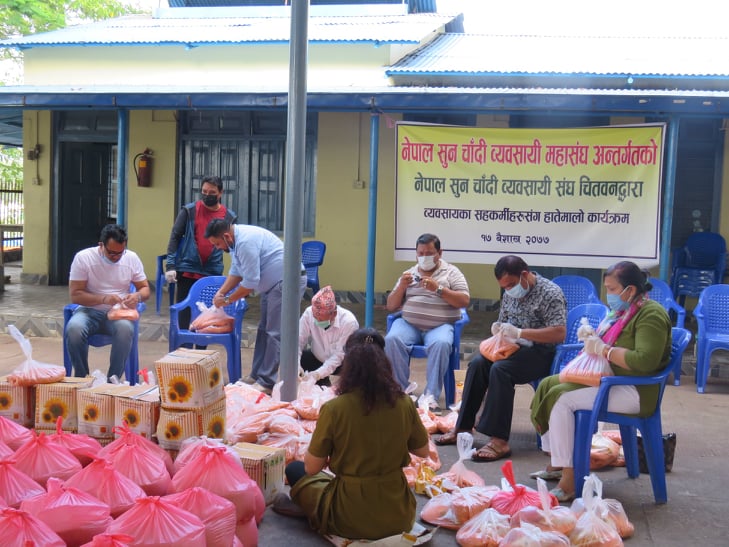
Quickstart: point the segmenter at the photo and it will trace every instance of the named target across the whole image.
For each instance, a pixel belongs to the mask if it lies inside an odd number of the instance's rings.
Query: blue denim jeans
[[[110,365],[107,376],[110,377],[116,375],[120,379],[125,370],[125,363],[130,353],[133,342],[134,330],[134,322],[127,320],[108,320],[106,312],[80,305],[74,312],[65,329],[64,334],[69,355],[76,377],[83,377],[89,375],[88,355],[89,337],[95,334],[103,334],[112,336],[112,342],[110,356]]]
[[[423,393],[432,395],[438,402],[443,386],[443,380],[447,370],[453,343],[454,325],[447,323],[426,331],[422,331],[412,325],[402,318],[396,318],[385,338],[385,352],[392,365],[395,379],[405,389],[409,385],[410,369],[410,352],[413,345],[422,345],[426,347],[427,358],[426,385]]]

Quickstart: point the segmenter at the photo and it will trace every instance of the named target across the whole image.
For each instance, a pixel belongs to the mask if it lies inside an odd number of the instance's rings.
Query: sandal
[[[562,478],[562,470],[545,470],[547,469],[531,473],[530,472],[530,477],[534,479],[540,478],[546,481],[550,481],[559,480]]]
[[[442,435],[441,434],[438,438],[434,438],[433,440],[435,444],[440,446],[449,445],[453,445],[457,443],[457,436],[460,431],[452,430]]]
[[[570,502],[575,499],[575,492],[569,493],[565,492],[561,487],[557,487],[549,491],[560,503],[565,503]]]
[[[471,459],[477,462],[490,462],[499,460],[511,456],[512,453],[510,449],[503,449],[499,448],[491,442],[489,442],[474,452]]]

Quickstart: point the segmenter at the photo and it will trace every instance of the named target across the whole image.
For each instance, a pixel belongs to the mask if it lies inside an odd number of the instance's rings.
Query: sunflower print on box
[[[0,379],[0,415],[21,425],[28,427],[33,427],[35,415],[35,386],[13,386],[4,377]]]
[[[36,389],[36,400],[35,427],[41,429],[54,428],[58,417],[63,417],[63,430],[69,432],[76,432],[78,427],[77,394],[78,389],[82,389],[91,386],[92,378],[65,378],[63,382],[58,382],[46,384],[37,384]]]
[[[186,409],[201,409],[221,399],[224,395],[225,370],[221,365],[219,352],[210,350],[190,350],[181,348],[166,355],[155,363],[156,373],[160,387],[162,405],[167,408]]]
[[[173,450],[178,450],[185,439],[192,437],[206,436],[212,438],[223,438],[225,430],[225,399],[223,398],[202,409],[186,410],[171,409],[163,406],[160,411],[160,415],[157,427],[156,435],[159,445],[166,449]]]

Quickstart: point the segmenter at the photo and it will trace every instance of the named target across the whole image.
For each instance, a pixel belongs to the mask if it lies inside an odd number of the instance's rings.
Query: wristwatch
[[[436,290],[436,293],[439,297],[442,296],[443,291],[444,287],[441,285],[439,285]]]
[[[226,295],[224,298],[224,302],[226,305],[230,304],[230,296]]]

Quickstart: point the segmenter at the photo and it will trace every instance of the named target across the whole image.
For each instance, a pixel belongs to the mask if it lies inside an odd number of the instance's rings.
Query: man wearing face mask
[[[108,224],[102,230],[98,246],[87,248],[76,253],[71,265],[69,279],[69,295],[72,303],[78,304],[64,331],[65,340],[75,376],[84,377],[89,374],[88,357],[88,337],[98,333],[111,335],[112,339],[108,377],[121,378],[132,346],[134,331],[134,323],[128,319],[109,320],[106,313],[115,305],[136,309],[137,304],[150,298],[150,290],[141,261],[136,253],[127,249],[127,234],[124,228],[115,224]],[[130,292],[130,286],[133,282],[137,292]]]
[[[528,269],[526,262],[518,256],[508,255],[499,259],[494,268],[494,273],[499,285],[504,291],[501,302],[498,321],[491,326],[491,334],[500,333],[520,344],[520,349],[505,359],[493,362],[478,354],[469,363],[463,390],[461,406],[455,429],[435,439],[436,445],[456,444],[458,432],[463,431],[471,432],[473,428],[490,437],[489,441],[471,456],[474,461],[495,461],[512,455],[509,443],[515,392],[515,385],[527,383],[548,376],[555,352],[556,345],[564,341],[566,334],[566,300],[560,288],[551,281]],[[476,417],[483,402],[483,411],[476,425]]]
[[[311,304],[301,315],[299,323],[299,354],[300,372],[303,381],[311,379],[322,385],[331,385],[330,376],[339,374],[339,370],[344,356],[344,346],[350,335],[359,329],[358,321],[352,312],[342,307],[337,305],[335,295],[330,286],[325,286],[312,297]]]
[[[283,243],[275,234],[261,227],[241,224],[232,225],[224,219],[214,219],[208,225],[205,231],[205,238],[217,249],[231,254],[231,265],[227,278],[214,297],[213,304],[217,307],[222,307],[248,296],[255,291],[260,297],[260,315],[250,375],[243,377],[243,381],[260,391],[270,394],[277,380],[280,358],[281,314],[283,274]],[[299,287],[299,297],[302,297],[306,288],[306,271],[301,264]],[[230,378],[231,382],[238,380]]]
[[[395,320],[385,338],[385,351],[393,367],[394,377],[405,390],[408,386],[410,373],[409,352],[413,345],[425,345],[428,356],[427,363],[425,394],[432,395],[435,401],[439,400],[453,342],[454,323],[461,317],[460,308],[467,307],[470,300],[469,288],[466,279],[458,268],[442,259],[441,242],[436,235],[425,233],[416,240],[417,263],[402,274],[387,299],[387,310],[393,312],[402,309],[402,316]]]
[[[188,296],[191,286],[200,278],[212,275],[222,275],[223,271],[222,251],[215,248],[204,236],[205,230],[210,221],[217,218],[224,219],[234,224],[238,216],[221,203],[223,188],[222,180],[217,176],[207,176],[202,179],[200,199],[182,207],[173,225],[168,245],[165,278],[168,283],[176,283],[176,302],[181,302]],[[181,329],[188,329],[191,315],[190,307],[179,312],[179,324]],[[163,290],[160,286],[155,290]]]

